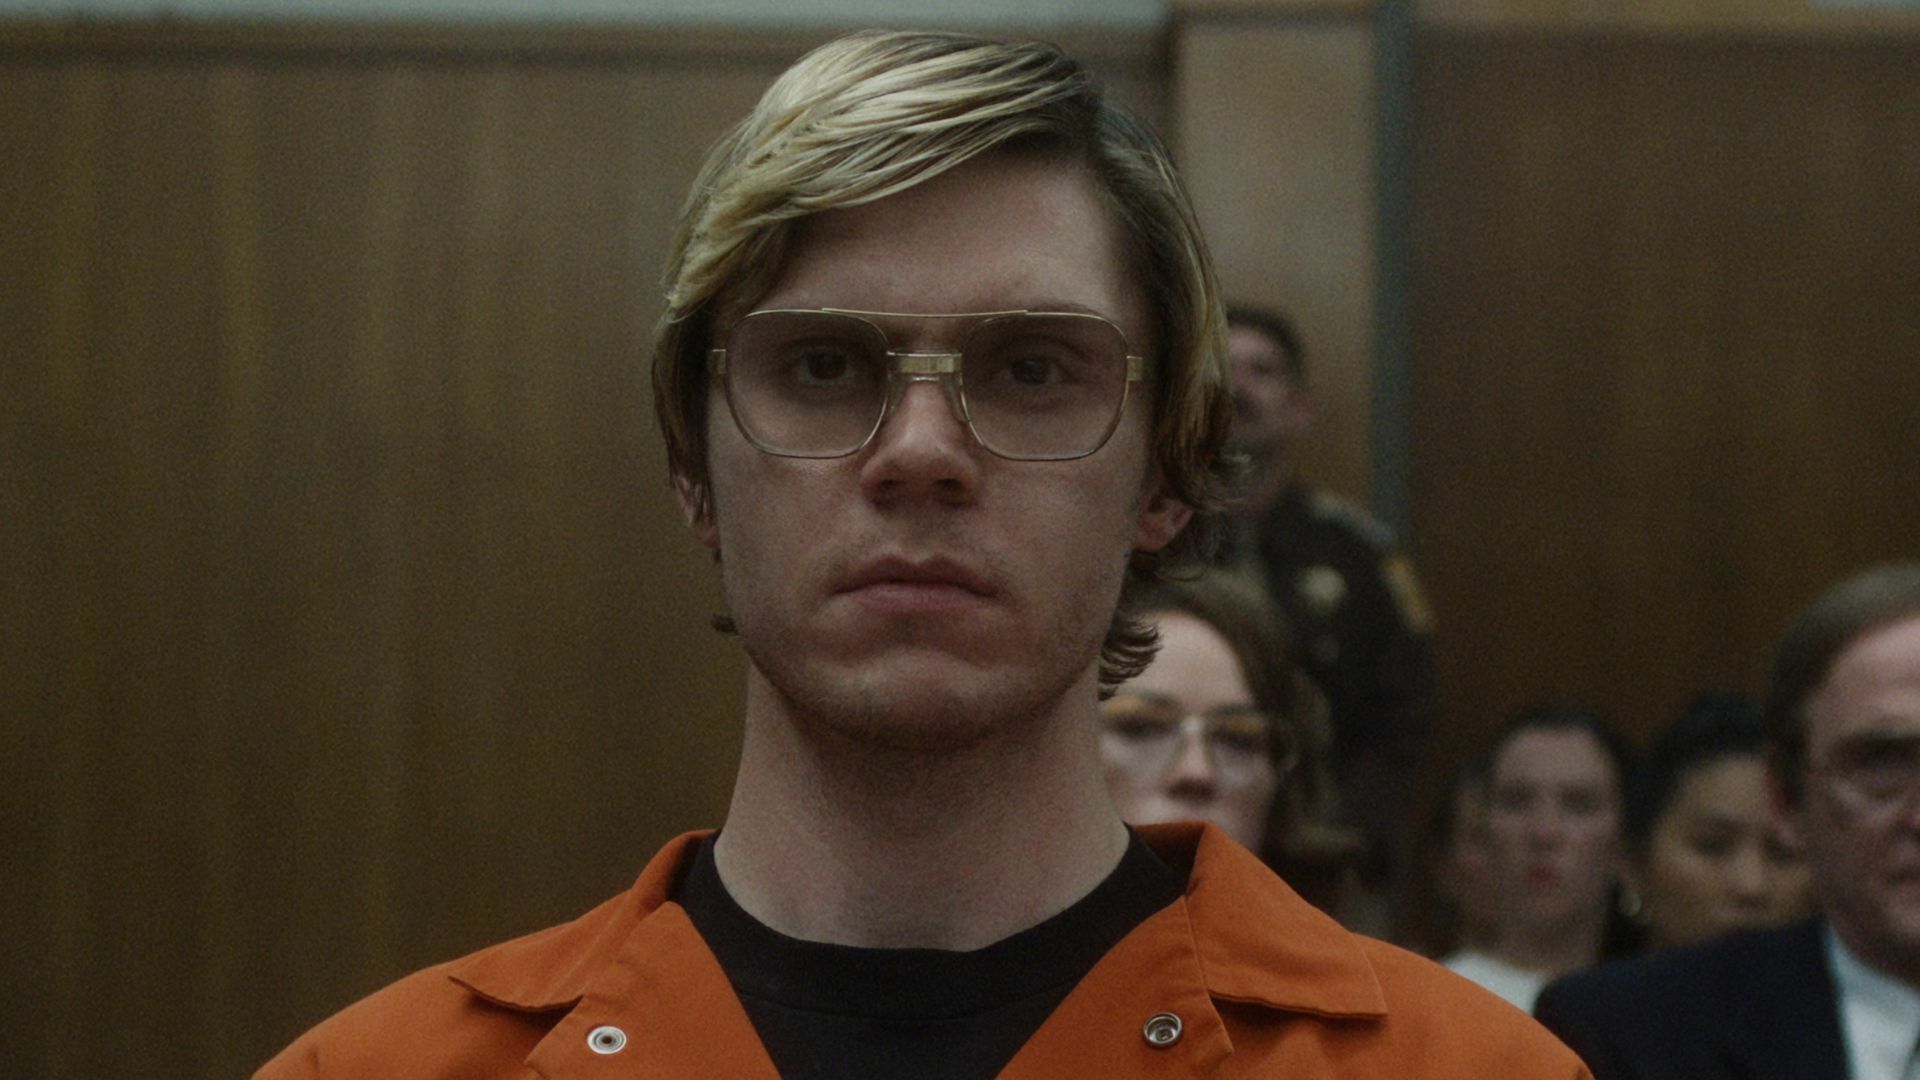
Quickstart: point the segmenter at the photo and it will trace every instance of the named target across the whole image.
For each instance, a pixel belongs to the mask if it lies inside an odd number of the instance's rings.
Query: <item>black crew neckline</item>
[[[1083,898],[1039,924],[977,950],[959,951],[919,948],[870,948],[806,941],[774,931],[740,907],[720,879],[713,852],[718,833],[704,842],[675,893],[742,999],[757,999],[788,1009],[893,1022],[939,1022],[982,1016],[1043,995],[1064,996],[1115,944],[1141,922],[1183,895],[1185,877],[1159,858],[1131,828],[1129,843],[1115,869]]]

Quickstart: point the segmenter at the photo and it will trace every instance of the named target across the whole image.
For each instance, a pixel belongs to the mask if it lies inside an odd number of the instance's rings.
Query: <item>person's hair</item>
[[[1791,623],[1778,646],[1763,708],[1771,770],[1788,803],[1797,805],[1803,789],[1806,764],[1805,702],[1823,685],[1837,657],[1858,639],[1887,625],[1920,614],[1920,563],[1883,564],[1850,577],[1825,591]]]
[[[1153,467],[1172,495],[1194,509],[1193,520],[1162,553],[1136,552],[1102,651],[1101,684],[1105,691],[1145,667],[1156,643],[1151,628],[1130,617],[1129,592],[1167,567],[1204,556],[1214,539],[1223,491],[1237,465],[1222,449],[1231,407],[1224,362],[1224,323],[1214,274],[1191,204],[1163,145],[1148,127],[1106,97],[1087,70],[1050,44],[998,42],[949,33],[869,31],[838,39],[808,53],[775,81],[748,116],[719,140],[704,163],[683,209],[665,270],[666,307],[656,327],[652,357],[654,402],[673,481],[699,513],[714,512],[708,472],[708,353],[720,332],[771,288],[799,220],[823,211],[865,204],[913,187],[984,153],[1031,154],[1086,168],[1112,211],[1153,321],[1151,380]]]
[[[1694,773],[1733,757],[1761,758],[1764,750],[1764,731],[1759,704],[1741,694],[1717,690],[1697,695],[1647,749],[1628,787],[1623,818],[1625,836],[1636,857],[1645,855],[1655,829],[1670,808],[1680,788]]]
[[[1226,320],[1228,328],[1243,327],[1253,329],[1270,339],[1279,349],[1286,375],[1299,387],[1305,388],[1307,380],[1306,356],[1301,339],[1292,321],[1285,315],[1273,309],[1244,303],[1229,303],[1226,307]]]
[[[1523,707],[1512,717],[1489,744],[1485,754],[1489,779],[1493,779],[1500,753],[1519,735],[1535,731],[1579,731],[1590,735],[1599,746],[1613,770],[1616,794],[1624,798],[1627,779],[1631,772],[1632,756],[1625,741],[1590,707],[1571,702],[1540,702]]]
[[[1284,616],[1255,584],[1219,570],[1193,578],[1150,583],[1140,588],[1134,610],[1145,619],[1169,613],[1184,613],[1211,627],[1226,641],[1248,686],[1254,705],[1271,719],[1269,751],[1281,781],[1266,816],[1260,855],[1308,899],[1318,902],[1337,888],[1334,879],[1358,858],[1363,848],[1358,833],[1337,823],[1337,798],[1331,772],[1332,740],[1325,701],[1299,663],[1293,637]]]

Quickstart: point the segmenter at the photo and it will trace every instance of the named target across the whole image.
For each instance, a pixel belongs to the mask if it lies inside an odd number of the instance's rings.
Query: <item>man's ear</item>
[[[1156,478],[1151,483],[1140,504],[1133,547],[1138,551],[1158,552],[1172,542],[1193,516],[1193,508],[1172,494],[1164,482]]]
[[[714,518],[710,486],[696,484],[684,475],[676,474],[672,482],[675,497],[684,518],[697,539],[703,546],[717,551],[719,547],[719,538]]]

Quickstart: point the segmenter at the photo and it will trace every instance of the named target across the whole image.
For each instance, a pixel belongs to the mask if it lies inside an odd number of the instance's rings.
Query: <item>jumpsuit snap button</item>
[[[628,1037],[621,1028],[611,1025],[603,1025],[591,1030],[587,1039],[590,1050],[601,1055],[611,1055],[619,1052],[627,1045]]]
[[[1173,1013],[1162,1012],[1154,1015],[1147,1020],[1143,1029],[1143,1035],[1147,1043],[1154,1048],[1168,1048],[1178,1041],[1182,1033],[1182,1020]]]

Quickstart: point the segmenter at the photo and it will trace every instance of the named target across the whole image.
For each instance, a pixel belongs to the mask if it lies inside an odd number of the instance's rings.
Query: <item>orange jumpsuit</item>
[[[1392,946],[1350,934],[1299,898],[1252,855],[1207,825],[1141,827],[1146,842],[1172,866],[1190,869],[1185,897],[1142,922],[1089,972],[1005,1068],[1002,1078],[1252,1077],[1481,1080],[1591,1080],[1576,1056],[1519,1010],[1425,960]],[[775,1071],[720,967],[670,892],[702,835],[677,838],[653,858],[632,889],[573,921],[409,976],[319,1024],[262,1068],[255,1080],[364,1077],[382,1080],[645,1077],[777,1080]]]

